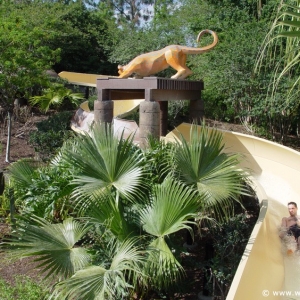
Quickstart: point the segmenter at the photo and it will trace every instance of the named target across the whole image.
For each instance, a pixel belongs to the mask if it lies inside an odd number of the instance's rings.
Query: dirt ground
[[[7,133],[7,121],[1,122],[0,125],[0,147],[1,152],[0,159],[0,169],[6,170],[9,165],[14,162],[22,158],[34,158],[35,154],[34,148],[28,143],[29,135],[30,131],[36,130],[36,123],[47,118],[49,116],[30,111],[29,115],[20,119],[13,118],[11,123],[12,125],[11,145],[9,159],[10,163],[6,162]]]
[[[33,111],[28,111],[18,120],[13,118],[12,125],[12,133],[10,155],[10,163],[14,162],[22,158],[31,158],[35,157],[35,152],[33,147],[28,142],[29,132],[36,129],[36,123],[49,117]],[[31,259],[24,259],[16,262],[4,261],[4,253],[0,253],[0,277],[11,283],[15,282],[13,277],[17,274],[22,275],[22,274],[27,275],[33,278],[37,278],[36,273],[37,273],[33,266]],[[173,298],[179,300],[179,299],[190,300],[197,299],[197,295],[201,289],[201,272],[198,266],[187,266],[187,279],[186,283],[192,287],[190,293]],[[5,121],[0,124],[0,143],[1,147],[0,164],[0,169],[7,170],[9,163],[5,162],[6,154],[7,132],[7,125]],[[211,126],[226,130],[239,132],[249,134],[249,133],[245,127],[241,125],[218,122],[210,120],[206,120],[206,123]],[[190,254],[190,257],[183,257],[183,264],[189,264],[191,258],[196,255],[200,256],[203,255],[203,251],[201,243],[194,252]],[[6,223],[0,220],[0,242],[4,235],[9,234],[9,228]]]

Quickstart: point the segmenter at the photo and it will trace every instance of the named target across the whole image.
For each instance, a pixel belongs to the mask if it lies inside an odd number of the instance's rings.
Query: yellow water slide
[[[260,214],[249,240],[230,289],[227,300],[255,300],[266,299],[270,300],[289,299],[295,299],[300,300],[300,257],[296,254],[288,255],[278,236],[278,232],[282,217],[288,216],[287,203],[293,201],[299,204],[300,188],[300,153],[291,149],[269,141],[252,136],[231,132],[223,131],[223,137],[225,145],[225,151],[229,153],[240,153],[243,158],[240,166],[250,171],[253,187],[261,205]],[[68,72],[61,72],[60,76],[68,79],[71,83],[90,86],[91,80],[96,87],[96,79],[100,76],[90,74],[86,77],[79,73],[79,77],[70,77],[65,74]],[[116,117],[129,112],[137,108],[141,100],[126,100],[124,101],[114,101],[120,105],[119,111],[114,113]],[[166,136],[167,140],[172,141],[181,135],[188,140],[191,124],[183,123]],[[86,130],[88,125],[93,119],[93,115],[89,110],[86,103],[81,108],[83,115],[78,120],[90,120],[81,124],[76,121],[74,125],[80,130]],[[116,123],[119,130],[126,129],[130,132],[136,132],[138,128],[135,122],[123,120],[116,118]]]
[[[291,149],[269,141],[252,136],[231,132],[223,132],[226,153],[239,153],[243,156],[241,167],[249,169],[253,185],[261,205],[260,215],[252,233],[236,273],[226,300],[293,299],[300,299],[300,258],[297,254],[287,255],[285,246],[281,242],[278,236],[278,232],[282,217],[288,216],[287,203],[293,201],[299,204],[300,188],[300,153]],[[188,141],[191,124],[182,124],[166,136],[167,140],[177,139],[181,133]]]

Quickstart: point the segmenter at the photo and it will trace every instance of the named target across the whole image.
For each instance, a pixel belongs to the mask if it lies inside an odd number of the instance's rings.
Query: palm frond
[[[165,241],[165,237],[182,229],[189,230],[192,235],[193,233],[192,229],[189,225],[194,223],[191,219],[195,218],[198,207],[196,192],[185,185],[177,181],[170,177],[167,177],[162,184],[154,187],[150,204],[146,205],[139,213],[143,228],[147,233],[157,237],[148,247],[149,254],[145,268],[145,271],[148,275],[152,284],[156,287],[164,289],[175,283],[183,274],[183,270],[180,264],[176,259]]]
[[[169,177],[161,184],[154,187],[151,203],[142,208],[140,212],[140,219],[144,230],[148,233],[157,237],[165,236],[173,233],[185,228],[189,230],[191,227],[187,225],[191,223],[188,219],[195,218],[198,207],[197,199],[195,191],[194,191],[183,184]]]
[[[299,65],[300,58],[299,54],[300,43],[299,45],[300,29],[300,14],[299,12],[300,4],[298,0],[294,5],[287,1],[280,1],[277,15],[262,45],[256,64],[255,70],[259,72],[264,62],[269,67],[274,69],[272,81],[268,94],[272,100],[275,100],[280,86],[286,90],[287,96],[285,102],[287,107],[294,97],[298,92],[297,85],[298,87],[299,77],[297,74],[297,69]],[[289,79],[288,87],[284,86],[288,75]]]
[[[107,275],[107,271],[105,268],[98,266],[91,266],[75,273],[75,275],[68,279],[57,284],[54,293],[50,299],[81,299],[86,300],[105,299],[105,294],[112,294],[112,290],[111,292],[106,281]],[[98,295],[98,298],[95,296]],[[109,297],[106,299],[110,299]]]
[[[27,159],[25,160],[19,160],[15,162],[9,166],[9,173],[11,178],[13,179],[14,183],[20,187],[26,187],[31,184],[31,182],[32,176],[36,169],[35,163],[32,161]]]
[[[80,101],[84,98],[82,93],[73,93],[72,90],[66,88],[60,85],[56,86],[55,85],[50,88],[45,90],[44,91],[43,95],[39,96],[34,96],[29,99],[31,105],[38,105],[41,111],[46,112],[48,111],[51,106],[55,106],[57,107],[61,105],[64,101],[68,99],[72,103],[76,105],[79,105]]]
[[[174,159],[178,175],[182,181],[194,188],[197,191],[199,200],[199,210],[202,208],[206,209],[210,207],[218,210],[222,206],[224,208],[233,206],[231,199],[238,199],[240,194],[247,194],[244,184],[247,179],[246,172],[238,167],[240,156],[236,154],[227,154],[223,153],[224,146],[222,133],[213,129],[211,130],[204,124],[200,130],[200,126],[192,125],[190,135],[190,141],[186,141],[182,136],[181,143],[179,141],[174,157]]]
[[[128,239],[121,244],[115,243],[111,246],[114,254],[110,268],[106,269],[101,266],[92,266],[77,272],[70,278],[57,284],[53,296],[54,299],[80,299],[84,300],[107,299],[122,299],[127,296],[129,291],[133,288],[137,281],[138,277],[142,275],[142,266],[144,262],[144,255],[136,245],[137,241],[136,239]]]
[[[99,197],[97,201],[91,201],[87,198],[85,205],[88,205],[88,207],[85,211],[86,215],[88,216],[91,223],[100,224],[104,225],[119,241],[123,241],[133,234],[136,228],[133,228],[129,222],[125,219],[123,211],[122,204],[116,201],[111,194],[108,194],[106,198],[102,197],[102,199]]]
[[[105,194],[108,190],[115,190],[122,196],[128,199],[131,199],[140,195],[140,187],[146,184],[142,180],[143,170],[141,165],[142,157],[137,151],[132,151],[132,139],[123,139],[119,140],[113,136],[112,128],[104,124],[100,124],[93,127],[90,135],[87,134],[78,136],[73,143],[73,147],[64,151],[64,159],[78,170],[78,174],[71,183],[75,186],[74,193],[74,197],[79,197],[89,196],[95,199],[101,194]]]
[[[164,237],[158,237],[149,245],[148,250],[149,255],[147,261],[145,265],[145,271],[148,276],[151,283],[155,288],[162,289],[166,289],[172,285],[176,284],[184,275],[184,270],[180,263],[176,259],[165,241]]]
[[[38,268],[40,268],[40,273],[48,273],[47,277],[53,274],[60,276],[58,277],[66,278],[72,275],[77,271],[85,267],[89,264],[91,258],[87,251],[83,248],[77,247],[76,244],[85,234],[89,228],[89,226],[81,224],[71,218],[64,220],[62,224],[52,224],[44,219],[35,216],[31,216],[27,222],[21,221],[18,224],[16,231],[13,235],[12,239],[5,243],[5,247],[6,247],[13,251],[13,255],[17,257],[34,257],[34,260],[39,262]]]

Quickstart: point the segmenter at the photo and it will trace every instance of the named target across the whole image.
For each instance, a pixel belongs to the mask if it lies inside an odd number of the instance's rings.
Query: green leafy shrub
[[[15,186],[16,203],[21,200],[28,213],[17,219],[12,238],[2,246],[19,257],[40,255],[41,273],[48,272],[63,279],[54,287],[53,296],[57,299],[77,298],[126,299],[131,293],[138,299],[148,299],[144,295],[167,293],[177,286],[184,274],[184,269],[170,245],[168,237],[184,229],[192,235],[194,219],[201,215],[203,207],[214,202],[214,212],[218,209],[217,204],[229,207],[228,198],[220,199],[220,194],[235,196],[239,192],[244,190],[241,185],[244,175],[235,167],[239,157],[225,155],[220,151],[223,149],[221,135],[208,134],[208,129],[202,129],[199,135],[196,126],[191,129],[191,143],[165,144],[149,137],[149,148],[144,151],[136,147],[131,140],[118,139],[114,137],[112,127],[102,124],[95,124],[90,135],[79,135],[64,144],[62,149],[49,166],[40,168],[18,161],[9,168],[11,179]],[[71,191],[71,197],[67,203],[72,205],[72,217],[83,216],[78,221],[63,217],[52,219],[45,215],[46,209],[54,207],[56,212],[57,200],[70,196]],[[210,167],[210,178],[206,186],[201,180]],[[203,197],[208,194],[215,195],[215,199]],[[50,224],[63,219],[63,223]],[[201,190],[193,189],[201,184]],[[197,172],[192,168],[197,164]],[[40,202],[40,210],[35,206]],[[85,263],[92,264],[85,268]],[[60,182],[65,175],[64,182]],[[29,207],[35,210],[30,212]]]
[[[47,119],[40,122],[36,124],[38,131],[42,131],[45,132],[51,130],[55,131],[68,130],[70,129],[70,120],[73,114],[73,112],[67,111],[63,111],[65,112],[60,112],[55,114],[51,116]]]
[[[10,173],[12,178],[14,194],[16,201],[15,205],[18,212],[24,214],[33,214],[37,216],[45,218],[54,222],[64,220],[70,212],[70,198],[71,188],[69,184],[72,178],[72,169],[60,168],[52,165],[36,168],[30,161],[20,160],[10,166]]]
[[[63,142],[71,136],[73,135],[70,129],[70,123],[72,112],[67,111],[65,112],[60,112],[56,114],[51,116],[46,120],[36,123],[37,131],[30,132],[29,137],[29,142],[34,148],[36,152],[40,153],[42,159],[46,159],[50,157],[56,150],[62,146]]]

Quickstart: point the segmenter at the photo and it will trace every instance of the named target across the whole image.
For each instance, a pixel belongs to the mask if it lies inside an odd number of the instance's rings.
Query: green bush
[[[71,207],[69,197],[71,190],[69,184],[72,178],[70,172],[56,168],[47,167],[38,169],[32,176],[32,183],[28,188],[23,190],[23,208],[27,213],[31,213],[55,222],[61,221],[67,217],[71,210]]]
[[[36,123],[37,131],[30,132],[29,137],[29,143],[34,147],[35,151],[40,154],[42,159],[48,159],[56,150],[62,146],[63,142],[71,136],[73,135],[70,129],[70,124],[72,112],[67,111],[57,113],[51,116],[46,120]]]
[[[19,160],[11,165],[9,169],[11,180],[13,197],[17,200],[15,202],[16,211],[21,214],[37,215],[53,222],[58,222],[64,220],[74,208],[72,206],[70,202],[70,194],[72,189],[70,185],[74,172],[71,167],[68,168],[56,166],[52,164],[46,166],[42,165],[38,166],[34,161],[26,160]]]
[[[0,196],[0,218],[4,217],[5,218],[7,217],[9,213],[10,205],[9,198],[4,195]]]
[[[73,112],[67,111],[62,111],[64,112],[59,112],[55,114],[50,116],[48,119],[41,121],[36,124],[38,131],[45,132],[52,130],[57,132],[63,130],[69,130],[70,128],[70,121],[73,114]]]

